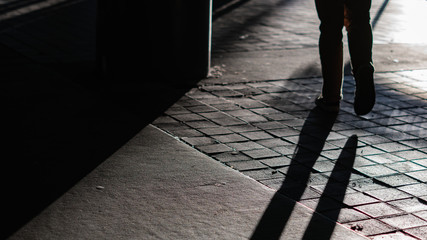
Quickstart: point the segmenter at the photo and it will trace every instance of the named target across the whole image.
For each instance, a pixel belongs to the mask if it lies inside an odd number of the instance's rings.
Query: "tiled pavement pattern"
[[[266,185],[367,236],[385,236],[406,239],[426,239],[427,235],[427,112],[427,69],[410,71],[378,72],[375,76],[377,87],[377,104],[370,115],[359,117],[354,114],[352,105],[354,82],[351,76],[345,76],[344,97],[339,115],[325,114],[316,109],[313,102],[321,87],[322,79],[317,77],[227,83],[223,78],[215,84],[215,77],[207,84],[202,81],[157,119],[153,124],[177,137],[200,151]],[[257,1],[253,0],[230,14],[236,15],[221,19],[214,23],[214,53],[234,51],[252,51],[312,47],[317,44],[317,20],[312,1]],[[232,36],[226,27],[225,21],[229,21],[228,26],[238,27],[239,22],[250,22],[251,33],[238,32]],[[382,41],[388,41],[385,28],[377,28],[374,33],[382,35]],[[250,16],[251,21],[243,21],[258,8],[267,9],[256,17]],[[379,11],[383,1],[374,0],[372,12]]]

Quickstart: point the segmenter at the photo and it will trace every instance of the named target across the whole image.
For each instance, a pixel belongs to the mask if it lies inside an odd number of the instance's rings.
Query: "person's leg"
[[[319,49],[322,71],[323,79],[322,94],[320,97],[324,102],[328,103],[337,104],[339,110],[339,102],[342,97],[343,63],[343,52],[342,35],[344,12],[344,6],[341,1],[321,0],[315,0],[318,15],[321,22],[320,27]]]
[[[369,12],[371,5],[371,0],[345,0],[346,16],[346,27],[348,34],[348,41],[353,73],[356,83],[356,87],[354,103],[355,114],[362,115],[369,113],[372,109],[375,103],[375,89],[373,77],[374,69],[372,62],[372,48],[373,42],[372,29],[370,23],[370,16]]]
[[[373,37],[372,30],[370,22],[370,14],[371,0],[345,0],[346,16],[345,15],[347,22],[346,27],[348,35],[348,40],[352,66],[354,72],[356,72],[359,67],[366,65],[372,65],[372,53]]]

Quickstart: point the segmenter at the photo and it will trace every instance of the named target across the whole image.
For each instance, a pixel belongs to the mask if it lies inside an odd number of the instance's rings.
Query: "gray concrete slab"
[[[38,216],[13,235],[10,239],[249,239],[255,230],[259,233],[265,232],[257,226],[267,207],[292,210],[290,219],[269,219],[273,221],[284,221],[285,226],[280,239],[302,239],[304,235],[321,237],[331,235],[331,239],[366,239],[353,231],[314,213],[308,208],[281,195],[250,178],[210,158],[153,126],[149,125],[113,155]],[[310,221],[311,232],[305,233]]]

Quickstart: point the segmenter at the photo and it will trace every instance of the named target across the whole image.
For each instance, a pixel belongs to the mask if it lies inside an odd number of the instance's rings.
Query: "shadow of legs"
[[[326,186],[319,201],[315,211],[320,212],[327,208],[331,208],[334,210],[327,216],[332,220],[336,222],[338,219],[347,188],[349,183],[356,154],[357,145],[358,139],[356,135],[352,135],[347,141],[338,159]],[[323,224],[319,224],[320,215],[314,214],[305,232],[303,239],[330,239],[335,227],[335,224],[331,224],[327,225]],[[334,179],[340,179],[341,185],[332,184],[337,180]],[[333,195],[336,201],[330,201],[329,196]],[[331,204],[336,203],[336,206],[331,206]]]
[[[336,119],[337,115],[325,113],[316,108],[311,110],[302,128],[296,150],[290,166],[287,172],[286,177],[281,187],[272,198],[270,203],[259,222],[251,238],[252,239],[279,239],[294,208],[295,202],[287,204],[283,204],[283,195],[286,195],[297,201],[300,200],[306,188],[306,185],[309,180],[312,167],[321,153],[322,149]]]

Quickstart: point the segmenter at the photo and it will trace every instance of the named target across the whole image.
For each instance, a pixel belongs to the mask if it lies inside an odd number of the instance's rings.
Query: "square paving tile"
[[[237,142],[241,142],[248,141],[248,139],[240,135],[233,133],[235,134],[218,135],[213,136],[214,139],[220,142],[224,143]]]
[[[237,170],[242,171],[252,170],[265,169],[267,168],[267,166],[256,160],[252,160],[248,161],[243,161],[227,162],[226,164],[231,167]]]
[[[276,168],[281,167],[288,166],[290,165],[292,161],[290,158],[283,156],[280,157],[270,158],[260,160],[260,162],[261,162],[266,165],[272,168]]]
[[[215,143],[214,139],[213,139],[209,137],[183,137],[182,140],[189,144],[193,146],[210,145]]]
[[[197,146],[196,148],[205,153],[210,154],[220,153],[224,152],[228,152],[232,151],[232,149],[224,144],[213,144],[211,145]]]
[[[394,155],[398,156],[407,160],[411,160],[422,159],[427,158],[427,153],[426,153],[419,151],[415,150],[411,150],[409,151],[404,151],[393,153]]]
[[[365,166],[355,167],[356,170],[371,177],[374,177],[385,176],[397,173],[397,171],[393,170],[382,165],[378,165]]]
[[[380,217],[394,215],[402,213],[404,213],[402,210],[395,208],[390,205],[389,204],[380,202],[381,203],[376,203],[365,205],[354,207],[357,209],[375,218]]]
[[[427,221],[427,209],[426,211],[422,211],[413,213],[413,215],[414,215]]]
[[[418,183],[418,181],[403,174],[398,174],[394,175],[381,177],[377,177],[376,180],[387,184],[394,187],[402,186],[411,184]]]
[[[407,214],[408,215],[404,215],[387,218],[382,218],[381,220],[394,227],[401,229],[414,228],[414,227],[427,226],[427,222],[415,216]]]
[[[406,232],[421,239],[425,238],[427,235],[427,226],[424,226],[420,227],[408,229],[405,229],[404,232]]]
[[[427,210],[427,206],[425,203],[414,197],[410,198],[387,202],[390,204],[404,211],[409,213],[422,211]]]
[[[402,161],[406,161],[406,160],[402,158],[389,153],[385,153],[383,154],[373,155],[365,156],[365,158],[366,158],[380,164],[388,163],[392,163]]]
[[[211,156],[221,162],[238,161],[251,160],[251,158],[239,152],[223,152],[225,153],[221,153],[213,155]]]
[[[383,188],[381,189],[371,190],[364,192],[367,193],[369,195],[381,200],[384,201],[398,200],[408,198],[412,196],[407,193],[393,188]]]
[[[427,182],[427,170],[423,170],[421,171],[409,172],[405,174],[407,175],[418,180],[422,182]]]
[[[172,117],[178,120],[183,122],[194,121],[201,120],[205,120],[205,118],[197,114],[193,113],[188,113],[190,114],[185,114],[173,115]]]
[[[254,170],[244,171],[243,173],[248,176],[254,179],[259,181],[263,180],[276,179],[284,179],[285,177],[286,176],[278,171],[271,169],[261,169],[259,170]]]
[[[395,230],[395,228],[378,220],[374,219],[370,219],[366,220],[358,221],[354,222],[350,222],[345,224],[343,224],[353,230],[362,234],[366,236],[382,234],[383,233],[387,233]]]
[[[255,142],[250,141],[248,142],[243,142],[231,143],[227,143],[228,146],[238,151],[243,151],[259,149],[266,149],[264,146],[259,144]]]
[[[208,128],[203,128],[198,130],[203,133],[210,136],[215,135],[225,134],[229,134],[234,133],[228,129],[224,127],[212,127]]]
[[[375,147],[386,152],[395,152],[404,150],[408,150],[411,149],[411,148],[405,145],[401,144],[397,142],[392,142],[390,143],[386,143],[376,144]]]
[[[241,133],[241,135],[251,140],[256,140],[269,139],[274,137],[263,131],[257,131],[255,132],[245,132]]]
[[[359,193],[345,194],[343,201],[343,203],[349,206],[354,206],[368,204],[376,202],[378,202],[378,200],[362,193],[358,192]]]
[[[321,214],[331,219],[340,223],[345,223],[363,220],[369,219],[370,217],[354,209],[350,208],[341,208],[343,209],[338,209],[326,211],[322,212]]]
[[[386,167],[393,169],[402,173],[416,171],[426,169],[426,168],[422,166],[409,161],[404,161],[406,162],[400,162],[388,164],[385,164]]]
[[[250,157],[254,159],[258,159],[275,157],[279,157],[280,155],[280,154],[272,150],[264,148],[265,149],[259,149],[243,151],[242,152]]]

